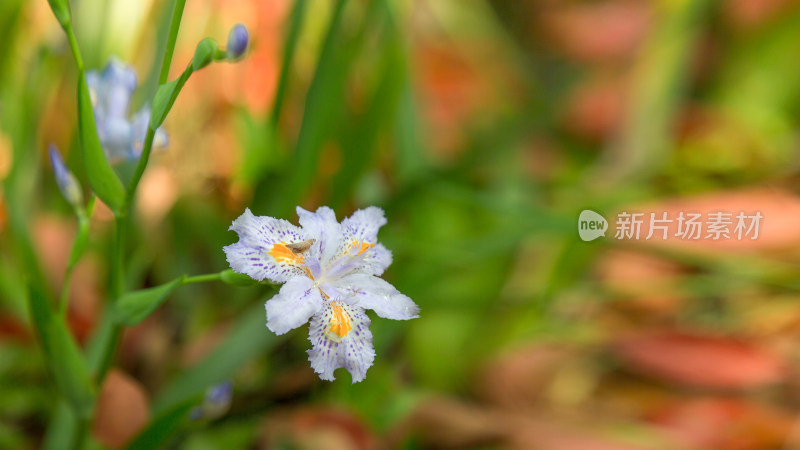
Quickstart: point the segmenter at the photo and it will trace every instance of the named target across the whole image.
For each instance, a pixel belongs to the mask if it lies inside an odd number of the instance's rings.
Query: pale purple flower
[[[98,135],[109,162],[115,163],[124,160],[137,160],[141,154],[148,126],[150,115],[149,107],[143,107],[129,119],[128,114],[132,96],[137,86],[137,77],[132,67],[112,57],[101,72],[88,70],[86,77],[90,93]],[[153,148],[158,149],[167,146],[168,137],[160,127],[154,137]]]
[[[253,215],[248,208],[229,228],[239,235],[239,242],[223,248],[233,271],[246,274],[259,281],[265,279],[284,284],[278,294],[266,302],[267,328],[280,335],[311,321],[309,335],[312,347],[308,352],[312,368],[325,380],[334,380],[334,370],[343,367],[351,373],[354,383],[363,380],[375,357],[366,309],[371,309],[380,317],[397,320],[406,320],[417,317],[419,309],[413,301],[379,277],[392,262],[392,253],[377,241],[378,230],[386,221],[383,211],[375,206],[360,210],[339,223],[330,207],[319,207],[315,213],[297,207],[300,228],[285,220]]]

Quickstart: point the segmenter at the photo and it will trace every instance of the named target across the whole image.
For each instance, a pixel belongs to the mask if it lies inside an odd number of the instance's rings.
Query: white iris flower
[[[248,208],[229,228],[239,235],[239,241],[224,248],[229,263],[234,271],[245,274],[259,281],[265,279],[284,284],[278,294],[266,302],[267,328],[280,335],[311,321],[309,337],[313,347],[308,352],[312,368],[325,380],[334,380],[334,370],[343,367],[351,373],[354,383],[363,380],[375,357],[366,309],[371,309],[380,317],[397,320],[407,320],[418,316],[419,309],[413,301],[379,277],[392,262],[392,253],[377,241],[378,229],[386,223],[383,211],[375,206],[360,210],[339,223],[330,207],[321,207],[314,213],[297,207],[300,228],[285,220],[254,216]]]

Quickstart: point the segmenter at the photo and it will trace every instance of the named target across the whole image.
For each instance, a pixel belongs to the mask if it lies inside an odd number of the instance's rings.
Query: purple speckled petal
[[[291,243],[300,242],[308,239],[305,232],[287,221],[266,217],[254,216],[250,210],[246,209],[244,213],[234,221],[229,229],[238,233],[240,239],[237,243],[224,247],[228,262],[235,272],[246,274],[259,281],[266,279],[279,283],[283,283],[295,277],[307,277],[306,268],[301,264],[294,264],[283,260],[279,263],[270,253],[275,243]]]
[[[331,260],[327,265],[328,273],[331,278],[338,278],[353,272],[357,272],[378,275],[382,274],[392,261],[391,252],[383,246],[377,242],[377,234],[380,227],[387,222],[382,209],[375,207],[370,207],[357,211],[350,217],[343,220],[341,226],[342,235],[336,252]]]
[[[340,303],[341,307],[349,318],[352,329],[338,342],[330,338],[326,333],[334,316],[333,309],[330,302],[326,302],[325,308],[318,314],[313,317],[310,325],[309,339],[312,344],[312,349],[308,350],[309,360],[313,369],[318,373],[321,379],[331,381],[335,379],[334,372],[337,368],[343,367],[351,374],[353,383],[361,381],[365,378],[367,369],[373,364],[375,354],[372,344],[372,335],[369,329],[370,321],[368,317],[360,307]]]
[[[392,252],[379,243],[373,247],[364,252],[361,263],[355,272],[357,272],[379,276],[383,274],[386,269],[392,264]]]
[[[397,290],[394,286],[382,279],[366,274],[355,273],[342,278],[334,283],[340,292],[344,294],[344,298],[351,296],[355,298],[355,304],[364,309],[372,309],[381,317],[396,320],[406,320],[418,317],[419,307],[408,297]]]
[[[353,215],[343,220],[341,225],[345,236],[348,240],[353,239],[363,242],[375,243],[377,239],[378,230],[387,223],[384,212],[381,208],[371,206],[367,208],[355,211]]]
[[[323,306],[323,301],[319,289],[315,287],[311,279],[303,277],[298,277],[290,280],[280,288],[279,293],[266,302],[267,327],[277,335],[283,334],[306,323],[311,316],[319,313]]]

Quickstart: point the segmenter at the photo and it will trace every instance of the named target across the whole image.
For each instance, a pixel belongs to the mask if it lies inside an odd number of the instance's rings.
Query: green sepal
[[[259,283],[258,281],[245,274],[235,272],[231,269],[228,269],[220,272],[220,280],[224,283],[229,285],[242,286],[250,286],[255,285]]]
[[[80,72],[78,83],[78,118],[79,130],[83,159],[87,178],[92,189],[103,202],[117,215],[122,211],[125,197],[125,189],[108,162],[105,155],[97,133],[93,109],[84,72]]]
[[[115,319],[120,324],[128,326],[136,325],[147,317],[164,302],[164,300],[183,282],[183,277],[181,277],[161,286],[125,293],[118,301],[116,305]]]
[[[217,42],[210,38],[206,38],[198,43],[192,62],[193,70],[196,71],[201,69],[211,63],[214,59],[215,54],[218,50],[218,46]]]
[[[172,107],[179,93],[193,72],[193,66],[189,65],[177,79],[167,82],[159,86],[153,99],[150,121],[150,129],[155,130],[163,123]]]
[[[28,301],[31,319],[42,346],[47,364],[53,374],[59,389],[77,416],[84,418],[91,417],[95,394],[90,381],[89,374],[82,355],[76,343],[67,328],[62,316],[54,313],[50,302],[40,286],[28,283]]]
[[[151,112],[150,125],[151,129],[156,129],[162,124],[166,117],[174,102],[176,89],[180,79],[175,79],[159,86],[154,97]]]

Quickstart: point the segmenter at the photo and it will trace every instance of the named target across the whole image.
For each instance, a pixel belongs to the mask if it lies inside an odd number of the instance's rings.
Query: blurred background
[[[194,0],[186,3],[170,79],[190,61],[197,42],[208,35],[224,45],[229,27],[241,22],[250,29],[251,47],[242,63],[211,65],[190,79],[164,125],[170,147],[154,155],[140,186],[127,254],[129,289],[155,286],[185,274],[212,273],[228,267],[221,247],[238,239],[227,227],[244,209],[297,222],[294,207],[333,206],[340,219],[362,206],[379,205],[389,218],[379,237],[396,257],[385,278],[422,307],[420,318],[404,323],[372,317],[377,360],[361,384],[339,369],[336,382],[321,382],[308,365],[305,327],[278,338],[266,330],[263,305],[274,289],[211,284],[183,286],[153,316],[125,332],[112,371],[102,387],[90,447],[121,448],[145,430],[167,433],[167,448],[219,449],[240,448],[354,449],[391,448],[652,449],[800,449],[800,279],[800,186],[797,131],[800,113],[800,2],[789,0],[545,0],[541,1],[309,0]],[[45,149],[55,142],[86,190],[76,134],[75,69],[64,35],[45,1],[3,0],[0,11],[0,448],[36,448],[42,445],[58,394],[28,322],[24,284],[27,271],[41,269],[52,293],[59,290],[77,222],[56,187]],[[137,68],[139,83],[131,113],[152,99],[173,1],[70,1],[87,68],[100,69],[113,54]],[[619,211],[705,212],[720,210],[763,214],[758,240],[615,240],[613,216]],[[100,204],[92,217],[90,249],[76,270],[71,291],[69,327],[84,345],[101,319],[106,296],[112,214]],[[165,421],[178,405],[199,404],[206,389],[227,379],[234,386],[230,409],[219,418],[192,421],[185,412]],[[588,243],[578,239],[577,218],[583,208],[597,211],[612,222],[607,236]],[[132,163],[115,166],[122,177],[130,176]]]

